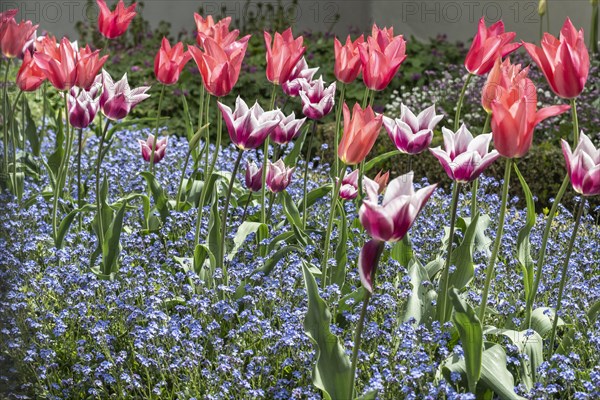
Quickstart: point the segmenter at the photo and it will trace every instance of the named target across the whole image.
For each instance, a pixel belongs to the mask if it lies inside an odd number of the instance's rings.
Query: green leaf
[[[577,331],[581,331],[581,333],[587,333],[588,329],[587,328],[589,325],[580,324],[578,327],[570,326],[559,346],[557,352],[564,355],[569,353],[575,339],[575,334]],[[597,319],[600,312],[600,301],[598,301],[592,305],[586,314],[587,318],[589,324],[593,325]]]
[[[305,127],[303,131],[299,137],[295,141],[292,149],[284,159],[284,165],[296,165],[298,160],[309,130],[309,127]]]
[[[59,226],[55,240],[55,247],[61,250],[64,238],[70,227],[76,215],[82,212],[91,211],[96,209],[96,206],[91,204],[86,204],[80,208],[73,210],[66,215],[61,222]]]
[[[32,118],[31,111],[27,100],[23,102],[24,108],[26,126],[24,134],[30,144],[32,151],[35,156],[39,156],[41,147],[40,140],[39,136],[37,132],[37,128],[34,119]]]
[[[378,390],[372,390],[356,398],[356,400],[375,400],[377,397]]]
[[[283,247],[276,252],[269,258],[265,262],[262,267],[256,269],[250,274],[253,275],[260,272],[265,275],[269,275],[272,271],[278,262],[290,253],[295,252],[301,253],[304,252],[304,249],[298,246],[292,245]]]
[[[107,275],[112,273],[116,274],[118,270],[118,259],[121,250],[120,239],[123,223],[124,214],[127,202],[123,202],[119,210],[117,211],[113,220],[108,228],[104,237],[104,242],[102,245],[102,252],[103,258],[102,262],[103,266],[103,273]]]
[[[306,205],[309,209],[317,201],[324,197],[331,192],[332,188],[332,184],[327,184],[320,187],[314,189],[307,193],[307,203]],[[300,213],[304,212],[304,202],[302,198],[297,202],[298,210]]]
[[[525,299],[528,303],[532,295],[534,280],[534,262],[531,256],[530,233],[536,221],[535,205],[531,191],[524,178],[518,168],[516,163],[513,163],[515,171],[521,184],[525,196],[527,207],[527,214],[526,223],[518,233],[517,242],[517,259],[523,274],[525,294]]]
[[[454,312],[452,318],[453,322],[459,333],[464,353],[466,368],[465,367],[470,392],[475,394],[478,381],[481,375],[483,347],[483,332],[481,323],[472,307],[465,302],[460,296],[459,291],[455,288],[449,289],[449,297],[454,307]]]
[[[304,261],[303,264],[303,275],[308,297],[308,307],[304,323],[304,328],[307,335],[317,347],[315,365],[313,369],[313,384],[322,391],[325,399],[336,400],[346,400],[352,398],[353,390],[349,387],[351,382],[351,363],[339,338],[330,332],[331,314],[324,300],[320,297],[317,284]]]
[[[213,285],[214,269],[216,265],[216,260],[214,255],[208,247],[202,244],[196,244],[194,251],[193,265],[194,271],[199,275],[200,279],[207,283],[210,288]],[[207,269],[206,261],[208,257],[209,262]]]
[[[535,330],[538,334],[544,337],[551,332],[553,323],[553,319],[555,316],[555,310],[547,307],[539,307],[532,312],[531,317],[531,329]],[[561,326],[564,325],[564,321],[559,317],[558,321],[557,326]]]
[[[116,132],[123,129],[133,125],[142,124],[146,122],[154,122],[158,119],[155,117],[145,117],[134,118],[122,120],[112,126],[106,133],[105,142],[109,142],[113,137]],[[168,117],[161,117],[160,120],[164,121],[168,120]]]
[[[409,235],[407,233],[402,240],[395,243],[392,247],[390,254],[391,258],[399,262],[403,267],[408,268],[410,262],[414,256],[413,250]]]
[[[52,185],[55,186],[61,162],[64,156],[65,150],[63,146],[65,138],[63,128],[63,124],[60,109],[58,115],[56,135],[55,142],[55,149],[53,153],[48,157],[47,164],[51,172],[50,176],[51,176]]]
[[[221,217],[218,206],[219,200],[218,190],[213,193],[213,200],[209,219],[207,243],[208,243],[208,248],[214,255],[216,263],[213,267],[214,268],[221,265],[223,261],[223,255],[221,252]]]
[[[337,214],[338,236],[338,240],[336,245],[335,254],[336,266],[332,275],[332,283],[337,284],[341,291],[345,283],[347,267],[347,257],[348,235],[347,219],[343,204],[340,201],[336,202],[338,212]]]
[[[263,235],[268,235],[268,227],[266,224],[258,223],[259,222],[244,221],[239,227],[234,238],[234,246],[228,256],[229,260],[233,260],[234,256],[250,234],[255,233],[260,230],[264,230]]]
[[[183,109],[184,119],[186,130],[186,137],[189,142],[189,149],[193,149],[197,143],[199,139],[192,145],[192,139],[194,135],[193,128],[192,119],[190,114],[186,96],[181,96],[183,105]]]
[[[364,164],[364,173],[366,173],[384,161],[394,156],[402,154],[399,150],[394,150],[380,155],[370,160]]]
[[[295,235],[297,240],[301,245],[306,246],[309,242],[308,236],[305,232],[302,227],[302,220],[299,212],[296,206],[291,197],[287,191],[283,191],[278,194],[283,210],[287,220],[289,223]]]
[[[155,204],[155,208],[158,210],[162,223],[165,223],[169,215],[168,202],[168,198],[164,190],[153,174],[147,171],[140,172],[140,174],[146,181],[152,194]]]
[[[423,281],[429,281],[429,276],[427,272],[420,262],[415,257],[409,262],[408,271],[412,288],[411,293],[408,299],[405,313],[403,319],[404,322],[408,322],[413,317],[416,324],[428,323],[434,311],[432,302],[435,298],[435,291],[423,285]]]

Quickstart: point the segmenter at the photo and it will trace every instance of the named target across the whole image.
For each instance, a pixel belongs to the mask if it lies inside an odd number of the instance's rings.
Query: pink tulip
[[[384,171],[379,171],[378,173],[373,179],[379,186],[378,193],[381,194],[384,192],[387,187],[390,175],[390,171],[385,172],[387,173],[381,173]]]
[[[78,87],[72,87],[68,95],[68,101],[69,121],[73,127],[82,129],[87,128],[94,119],[99,109],[100,91],[102,87],[101,78],[99,74],[94,84],[90,87],[89,91]]]
[[[14,58],[22,55],[23,48],[39,25],[33,25],[31,21],[24,21],[17,23],[14,19],[13,9],[1,14],[2,21],[0,27],[0,49],[3,55],[8,58]]]
[[[396,145],[397,149],[406,154],[418,154],[425,150],[431,143],[433,136],[433,129],[444,116],[435,114],[435,105],[424,110],[417,116],[406,106],[402,104],[400,118],[394,119],[383,116],[383,124],[392,142]]]
[[[509,57],[502,62],[501,58],[497,58],[493,68],[488,75],[486,83],[482,91],[482,95],[481,99],[482,105],[486,112],[491,113],[491,103],[512,87],[516,85],[523,79],[527,78],[529,67],[522,69],[520,64],[512,64]]]
[[[207,37],[209,37],[215,41],[220,47],[224,49],[229,47],[236,42],[241,43],[248,42],[250,35],[248,35],[239,40],[237,40],[240,31],[236,29],[229,31],[229,27],[231,22],[231,17],[224,18],[215,23],[213,17],[209,15],[205,20],[199,13],[194,13],[194,19],[196,24],[197,32],[196,40],[198,45],[202,48],[204,48],[204,42]]]
[[[595,147],[587,135],[581,132],[579,143],[573,153],[568,143],[562,139],[562,148],[566,163],[568,173],[574,190],[578,193],[584,196],[592,196],[600,194],[600,149]]]
[[[249,190],[253,192],[257,192],[261,190],[262,186],[262,167],[258,168],[254,162],[250,162],[246,164],[245,182],[246,186]]]
[[[342,162],[348,165],[356,165],[363,161],[372,148],[379,134],[382,124],[382,115],[376,115],[370,106],[363,110],[358,103],[354,104],[351,118],[349,107],[344,103],[343,107],[344,123],[343,135],[338,148],[338,156]]]
[[[282,84],[282,88],[283,92],[289,96],[293,97],[297,97],[302,89],[301,81],[312,81],[314,74],[318,71],[319,67],[313,68],[309,68],[306,61],[303,56],[298,63],[294,68],[291,73],[287,81]]]
[[[106,4],[105,0],[96,0],[100,11],[98,17],[98,29],[103,36],[109,39],[114,39],[124,34],[132,20],[137,15],[135,10],[137,3],[132,4],[126,8],[122,0],[119,1],[114,11],[111,11]]]
[[[29,52],[25,52],[22,64],[17,74],[16,83],[20,90],[28,92],[37,90],[46,79],[46,75],[37,65],[31,54]]]
[[[335,60],[334,71],[335,75],[338,80],[347,84],[352,82],[357,78],[361,71],[362,67],[359,48],[364,42],[364,36],[362,35],[353,42],[349,34],[344,45],[336,38],[334,40],[334,46]]]
[[[271,133],[270,137],[274,142],[282,145],[286,144],[290,142],[300,134],[300,130],[307,118],[297,119],[295,118],[295,114],[293,111],[289,116],[285,116],[281,111],[279,117],[280,119],[279,124],[275,127]]]
[[[349,174],[346,174],[344,178],[342,179],[342,183],[340,189],[339,195],[342,199],[351,200],[357,197],[358,193],[358,185],[359,171],[360,170],[356,169]]]
[[[554,93],[563,98],[569,99],[577,97],[583,90],[587,80],[590,66],[589,54],[585,44],[585,39],[583,29],[577,31],[568,17],[567,17],[561,31],[559,40],[549,33],[545,33],[540,47],[530,43],[523,43],[526,50],[543,72]]]
[[[166,149],[168,144],[168,138],[163,138],[157,141],[155,139],[154,135],[150,134],[146,141],[140,140],[138,138],[138,143],[140,144],[140,148],[143,159],[147,162],[151,162],[151,161],[155,164],[161,161],[164,157],[166,153]],[[152,148],[155,147],[154,155],[154,159],[152,160]]]
[[[238,95],[236,102],[235,112],[229,107],[219,102],[218,106],[221,111],[227,127],[232,143],[242,150],[259,148],[279,123],[282,113],[278,110],[265,112],[257,102],[249,109],[247,105]]]
[[[505,32],[504,23],[499,21],[487,28],[484,16],[479,20],[478,31],[475,37],[465,60],[465,68],[472,74],[483,75],[490,71],[494,64],[497,58],[505,56],[518,49],[521,45],[517,43],[511,43],[517,34],[513,32]]]
[[[362,66],[363,80],[368,89],[379,91],[384,90],[389,84],[398,71],[402,63],[406,58],[406,42],[402,35],[394,36],[393,32],[393,28],[389,28],[380,29],[374,24],[371,36],[367,40],[367,42],[360,45],[359,50]]]
[[[442,131],[444,139],[445,151],[438,147],[433,149],[429,149],[434,156],[439,160],[450,179],[460,182],[469,182],[478,178],[484,170],[496,160],[501,155],[495,150],[489,152],[489,145],[492,138],[492,134],[483,134],[474,138],[464,124],[463,124],[456,133],[444,127]]]
[[[304,115],[313,120],[319,120],[331,112],[335,103],[336,83],[334,82],[326,88],[321,75],[321,77],[317,80],[311,81],[301,80],[301,86],[300,97],[301,97]]]
[[[77,70],[78,60],[78,56],[77,43],[71,43],[67,38],[63,38],[57,48],[49,49],[47,45],[51,45],[51,41],[41,45],[49,52],[35,52],[34,59],[39,69],[43,71],[50,82],[57,90],[67,90],[76,85],[78,72]]]
[[[177,43],[173,48],[167,39],[163,37],[160,49],[155,58],[154,67],[155,75],[158,81],[166,85],[172,85],[177,83],[181,72],[188,61],[190,60],[191,56],[187,51],[184,52],[182,42]]]
[[[280,159],[274,163],[268,162],[268,166],[266,179],[266,183],[267,187],[271,192],[276,193],[280,192],[286,189],[291,182],[292,174],[295,168],[286,167],[282,159]]]
[[[146,86],[133,89],[129,86],[126,72],[121,79],[115,83],[110,75],[104,70],[102,71],[103,85],[103,90],[100,99],[100,106],[105,116],[112,120],[119,120],[125,118],[136,105],[151,96],[145,93],[151,88]]]
[[[108,55],[100,57],[100,50],[94,50],[93,52],[87,44],[84,49],[80,49],[77,55],[77,65],[76,67],[77,71],[76,86],[85,90],[89,90],[96,78],[100,70],[108,57]]]
[[[281,34],[276,31],[274,41],[268,32],[264,31],[264,37],[267,53],[266,52],[267,67],[266,71],[267,79],[276,85],[279,85],[289,80],[290,75],[304,53],[305,49],[302,35],[294,40],[292,29],[289,28]]]

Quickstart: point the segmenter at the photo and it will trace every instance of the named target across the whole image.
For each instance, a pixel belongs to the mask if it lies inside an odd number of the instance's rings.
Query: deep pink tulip
[[[219,102],[218,105],[226,124],[232,143],[242,150],[259,148],[279,123],[282,115],[279,110],[274,110],[265,112],[257,102],[249,109],[247,105],[238,95],[236,102],[236,106],[234,111],[229,107]]]
[[[155,146],[153,163],[155,164],[161,161],[164,157],[166,153],[166,149],[168,144],[168,138],[166,137],[156,141],[154,135],[150,134],[146,141],[140,140],[138,138],[138,141],[143,159],[147,162],[150,162],[152,158],[152,148]]]
[[[302,103],[304,115],[313,120],[318,120],[329,114],[333,109],[335,104],[336,82],[331,83],[326,89],[321,75],[318,80],[310,81],[304,80],[300,81],[301,87],[300,95]]]
[[[13,10],[9,10],[1,15],[2,21],[0,27],[0,49],[3,55],[8,58],[14,58],[23,54],[23,48],[39,25],[33,25],[31,21],[24,21],[17,23],[14,19]]]
[[[268,162],[268,166],[266,179],[266,183],[267,187],[271,192],[276,193],[280,192],[286,189],[291,182],[292,174],[295,168],[293,167],[286,167],[282,159],[280,159],[274,163]]]
[[[69,121],[73,127],[82,129],[87,128],[94,119],[99,109],[100,91],[102,87],[101,78],[99,74],[94,84],[90,87],[89,91],[78,87],[71,88],[68,95],[68,101]]]
[[[427,149],[431,142],[433,137],[433,130],[443,117],[442,115],[437,115],[435,111],[435,105],[424,110],[417,116],[407,107],[402,104],[400,118],[394,119],[383,116],[383,124],[390,138],[395,145],[397,149],[406,154],[418,154]]]
[[[353,82],[359,75],[362,69],[359,47],[364,43],[364,36],[362,35],[353,42],[348,34],[345,45],[342,45],[336,36],[334,40],[334,47],[335,59],[334,72],[337,79],[342,82],[347,84]]]
[[[67,38],[63,38],[60,42],[58,48],[50,49],[44,45],[48,52],[35,52],[34,59],[37,65],[46,75],[51,84],[58,90],[67,90],[76,85],[78,72],[77,70],[78,60],[78,56],[77,43],[71,43]],[[48,46],[52,43],[48,41]],[[95,74],[92,78],[92,82],[95,76]]]
[[[359,171],[360,170],[356,169],[347,175],[342,179],[342,183],[340,189],[339,195],[342,199],[351,200],[357,197],[358,193],[358,185]]]
[[[280,120],[277,126],[273,130],[270,135],[271,139],[276,143],[284,145],[290,142],[300,134],[300,130],[307,118],[296,119],[294,111],[286,117],[281,111],[279,117]]]
[[[498,98],[512,87],[518,84],[522,79],[526,79],[529,71],[529,66],[523,69],[521,68],[521,64],[512,64],[508,56],[503,62],[501,58],[497,58],[493,68],[489,73],[485,84],[482,91],[481,104],[488,114],[492,112],[491,106],[492,102]]]
[[[212,38],[221,48],[226,49],[237,42],[238,44],[248,42],[250,35],[248,35],[238,40],[239,30],[235,29],[230,31],[229,28],[232,17],[227,17],[215,22],[212,16],[210,15],[205,19],[197,13],[195,13],[194,18],[197,30],[196,43],[202,48],[204,48],[204,42],[207,37]]]
[[[190,53],[183,50],[183,44],[181,41],[172,48],[167,38],[163,37],[160,50],[155,57],[154,68],[155,75],[158,81],[166,85],[172,85],[177,83],[181,72],[191,57]]]
[[[246,186],[249,190],[253,192],[259,192],[262,188],[262,167],[258,168],[254,162],[248,162],[246,166],[245,181]]]
[[[118,37],[125,33],[130,23],[136,15],[136,11],[135,10],[137,3],[132,4],[126,8],[122,0],[119,1],[114,11],[111,11],[106,4],[105,0],[96,0],[100,11],[98,17],[98,29],[103,36],[109,39],[113,39]]]
[[[344,103],[343,108],[344,121],[342,138],[339,144],[338,151],[338,158],[347,165],[354,165],[358,164],[364,160],[372,148],[379,134],[382,124],[382,114],[376,115],[370,106],[363,110],[358,103],[355,103],[351,117],[349,107]]]
[[[309,68],[306,61],[303,56],[298,63],[294,68],[291,73],[287,81],[282,84],[282,88],[283,92],[289,96],[293,97],[297,97],[302,89],[301,81],[312,81],[314,74],[318,71],[319,67],[313,68]]]
[[[92,51],[87,44],[84,49],[80,49],[77,55],[77,71],[76,86],[86,90],[89,90],[105,62],[109,55],[107,55],[100,57],[100,50]]]
[[[522,44],[517,43],[511,43],[517,34],[513,32],[505,32],[504,24],[501,20],[488,27],[486,26],[484,16],[479,20],[478,31],[475,37],[465,60],[465,68],[472,74],[479,75],[483,75],[491,70],[497,58],[505,56],[518,49]]]
[[[380,170],[376,176],[372,179],[379,185],[378,193],[381,194],[384,192],[387,187],[389,180],[390,175],[390,171],[388,171],[384,173]]]
[[[17,74],[16,83],[20,90],[28,92],[37,90],[46,79],[46,75],[36,64],[31,53],[25,52],[22,64]]]
[[[126,72],[120,81],[114,82],[111,76],[104,70],[102,71],[103,85],[103,90],[100,99],[100,106],[105,116],[112,120],[120,120],[127,116],[134,107],[142,101],[151,96],[145,93],[150,89],[149,85],[133,89],[129,86]]]
[[[363,80],[368,89],[379,91],[384,90],[389,84],[398,71],[402,63],[406,58],[406,42],[402,35],[394,36],[392,28],[379,29],[375,24],[372,31],[372,35],[368,38],[366,43],[362,43],[359,47],[359,51],[362,65]]]
[[[554,93],[563,98],[569,99],[577,97],[583,90],[587,80],[590,66],[589,54],[585,44],[585,39],[583,29],[577,31],[568,17],[567,17],[561,31],[559,40],[549,33],[545,33],[540,47],[530,43],[523,43],[526,50],[543,72]]]
[[[456,133],[444,127],[442,130],[444,140],[445,150],[443,150],[439,147],[429,150],[440,162],[450,179],[463,183],[472,181],[478,178],[485,169],[501,156],[496,150],[489,152],[489,147],[492,137],[491,133],[480,135],[474,138],[464,124],[463,124]]]
[[[584,196],[592,196],[600,194],[600,149],[595,147],[587,135],[581,132],[579,143],[574,151],[572,152],[569,144],[564,140],[562,140],[562,148],[569,176],[574,190],[578,193]]]
[[[266,55],[267,64],[266,75],[268,80],[276,85],[279,85],[289,80],[290,75],[304,53],[305,49],[302,35],[294,40],[292,29],[290,27],[281,34],[276,31],[274,41],[268,32],[264,31],[264,38],[267,52]]]

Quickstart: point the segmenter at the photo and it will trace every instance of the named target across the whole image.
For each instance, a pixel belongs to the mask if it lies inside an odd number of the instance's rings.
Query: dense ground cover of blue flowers
[[[230,288],[206,288],[194,273],[185,273],[174,257],[191,257],[196,211],[175,212],[158,234],[142,235],[138,204],[127,212],[121,243],[123,247],[120,273],[114,281],[101,281],[88,269],[95,236],[88,229],[92,215],[85,215],[81,231],[75,222],[60,251],[53,247],[50,204],[39,194],[48,184],[44,177],[40,182],[27,181],[25,197],[37,196],[29,208],[20,208],[7,194],[0,197],[2,212],[0,226],[0,386],[7,396],[17,398],[114,398],[291,399],[318,399],[322,395],[310,384],[315,351],[302,326],[307,304],[300,259],[314,259],[318,250],[307,246],[305,255],[291,254],[268,276],[253,276],[243,298],[221,300],[220,289],[233,293],[242,279],[263,262],[251,244],[245,245],[230,264]],[[369,309],[369,317],[359,358],[359,390],[378,389],[380,399],[417,398],[475,398],[470,394],[458,393],[453,382],[445,382],[438,373],[439,365],[451,352],[462,353],[460,345],[450,346],[449,329],[438,325],[418,326],[402,322],[402,311],[412,288],[405,268],[391,259],[381,266],[377,290]],[[530,398],[556,397],[584,399],[600,398],[600,322],[594,321],[581,331],[569,356],[557,355],[540,367],[541,380],[529,394],[523,386],[516,390]],[[586,325],[585,311],[600,298],[599,229],[591,217],[586,217],[575,245],[562,315],[567,324]],[[497,327],[508,321],[518,327],[523,308],[521,276],[513,254],[518,231],[525,221],[525,211],[514,208],[517,199],[512,199],[492,292]],[[110,202],[126,194],[147,190],[139,172],[145,168],[136,139],[146,137],[147,132],[121,130],[102,167],[110,182]],[[410,232],[414,250],[422,261],[429,261],[438,250],[448,216],[450,196],[438,189]],[[559,278],[557,271],[572,227],[572,211],[561,207],[551,239],[537,306],[555,305]],[[157,166],[157,177],[173,197],[188,142],[172,137],[165,159]],[[479,192],[481,205],[492,218],[492,233],[500,202],[498,182],[482,178]],[[361,309],[348,307],[331,329],[343,339],[347,350],[352,348],[352,329]],[[316,244],[326,223],[328,199],[323,197],[310,211]],[[484,254],[476,253],[475,281],[467,298],[477,306],[484,279]],[[355,267],[360,243],[348,243],[349,285],[361,286]],[[98,139],[91,137],[84,150],[85,177],[90,177]],[[309,189],[326,183],[327,164],[315,164]],[[230,172],[235,152],[230,149],[222,152],[216,168]],[[336,303],[339,296],[335,285],[322,295],[335,310],[346,305]],[[543,217],[539,216],[532,238],[534,256],[540,246]],[[289,192],[296,200],[303,194],[299,167]],[[244,207],[233,207],[230,235],[234,236]],[[469,190],[461,198],[460,216],[468,216]],[[515,371],[520,360],[509,352],[508,368]],[[273,208],[273,223],[283,218],[278,205]],[[357,213],[348,202],[348,219],[353,220]],[[70,185],[73,195],[77,190],[74,181]],[[190,282],[201,288],[194,293]]]

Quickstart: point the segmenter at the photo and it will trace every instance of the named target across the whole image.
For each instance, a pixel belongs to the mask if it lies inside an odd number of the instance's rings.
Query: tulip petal
[[[358,266],[359,275],[362,285],[371,293],[373,292],[372,281],[372,274],[379,262],[379,259],[384,248],[384,242],[373,239],[364,244],[360,252]]]

